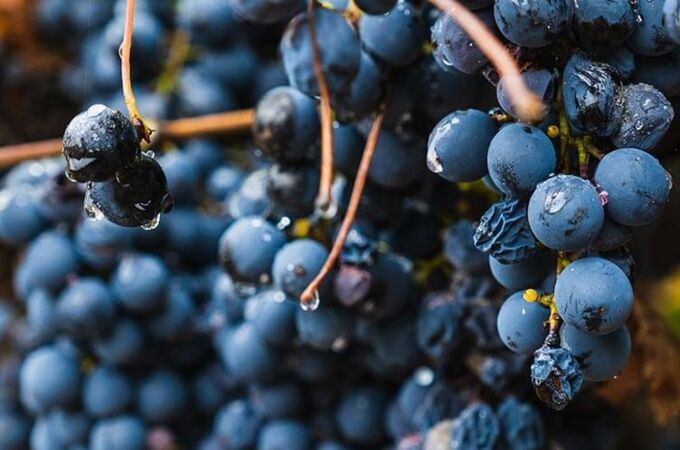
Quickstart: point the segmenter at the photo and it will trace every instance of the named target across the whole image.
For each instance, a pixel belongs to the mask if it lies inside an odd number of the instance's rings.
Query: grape
[[[355,32],[352,28],[340,14],[326,9],[317,9],[315,13],[315,28],[318,36],[334,36],[333,40],[327,40],[319,39],[320,53],[320,60],[331,95],[342,92],[348,88],[360,70],[361,54],[360,44]],[[308,16],[304,13],[295,17],[289,24],[281,42],[280,49],[282,59],[290,84],[304,93],[311,96],[319,95],[316,79],[313,68],[311,41],[309,36],[308,21]]]
[[[183,69],[178,78],[176,91],[177,101],[177,108],[182,115],[191,117],[221,112],[236,109],[237,105],[236,99],[227,86],[223,84],[216,75],[204,68],[195,66],[191,66]]]
[[[676,46],[671,38],[668,30],[664,25],[664,19],[663,10],[665,1],[661,0],[647,0],[649,1],[638,2],[639,14],[642,19],[634,32],[626,41],[626,45],[637,54],[648,56],[660,56],[668,53]]]
[[[369,269],[372,279],[372,285],[370,299],[361,306],[361,313],[369,317],[379,318],[385,318],[396,315],[405,307],[415,291],[415,285],[413,277],[413,265],[408,259],[394,253],[388,253],[378,254],[374,264]]]
[[[268,422],[263,428],[260,433],[257,444],[257,450],[277,450],[282,446],[288,450],[312,450],[312,438],[309,430],[306,425],[300,422],[292,420],[280,420]]]
[[[558,175],[539,184],[531,197],[528,208],[528,217],[530,228],[538,240],[547,247],[555,250],[568,251],[575,251],[588,246],[596,239],[604,223],[604,210],[601,205],[598,193],[594,186],[588,181],[573,175]]]
[[[253,128],[253,138],[260,149],[269,157],[279,162],[292,163],[312,160],[315,150],[315,146],[319,133],[319,120],[314,100],[292,87],[277,87],[266,93],[259,101],[256,107]]]
[[[460,343],[463,337],[462,322],[464,315],[464,304],[451,293],[447,292],[434,292],[428,294],[424,299],[417,318],[417,339],[419,348],[433,359],[443,361],[450,357],[453,352]]]
[[[604,224],[601,230],[593,244],[594,248],[599,251],[606,252],[618,249],[626,245],[632,241],[633,237],[633,232],[632,228],[617,223],[610,219],[606,218]]]
[[[383,91],[382,80],[383,74],[380,68],[369,54],[362,51],[358,73],[346,90],[335,94],[331,99],[331,104],[338,120],[344,123],[358,120],[367,116],[374,111],[382,97]]]
[[[631,339],[625,324],[612,333],[600,336],[594,336],[585,333],[573,326],[566,324],[560,329],[561,345],[572,353],[578,360],[583,372],[584,379],[590,381],[605,381],[618,375],[623,369],[631,353]]]
[[[105,336],[94,341],[93,348],[95,355],[105,363],[120,365],[131,364],[138,362],[144,351],[145,338],[141,327],[135,322],[131,320],[119,320],[115,325],[112,331]]]
[[[524,47],[535,48],[545,47],[555,41],[560,34],[569,27],[574,13],[574,6],[569,0],[547,0],[543,2],[518,2],[511,0],[495,0],[494,5],[495,20],[500,31],[507,39],[516,44]]]
[[[545,433],[542,419],[538,411],[532,404],[521,402],[513,397],[507,397],[498,407],[496,413],[499,419],[504,439],[511,450],[538,450],[543,447],[545,439]]]
[[[259,217],[244,217],[234,222],[224,233],[220,239],[219,255],[221,263],[235,280],[247,282],[254,282],[264,277],[268,277],[271,272],[271,267],[277,252],[285,243],[285,239],[281,231]]]
[[[363,15],[359,22],[359,34],[364,48],[377,59],[393,66],[404,66],[412,63],[421,55],[425,34],[419,11],[409,3],[404,0],[399,0],[394,8],[384,15]]]
[[[562,85],[565,112],[571,126],[581,132],[593,133],[599,136],[610,136],[618,131],[622,120],[622,112],[617,102],[617,91],[618,87],[613,68],[606,64],[592,61],[584,53],[576,53],[570,57],[564,70]]]
[[[292,219],[310,215],[314,210],[314,204],[316,196],[316,190],[319,184],[319,177],[318,170],[311,166],[285,165],[273,164],[268,172],[267,192],[277,213]]]
[[[466,448],[484,450],[492,450],[499,439],[500,433],[500,427],[498,419],[493,411],[487,404],[481,403],[477,403],[467,407],[453,422],[451,430],[451,442],[452,448]]]
[[[617,133],[612,136],[612,142],[619,147],[631,147],[646,150],[652,150],[663,137],[668,130],[674,116],[674,111],[669,101],[656,89],[648,85],[640,83],[626,86],[619,93],[619,100],[623,109],[621,127]]]
[[[300,308],[297,310],[295,321],[298,334],[301,341],[313,348],[320,350],[332,350],[337,352],[345,350],[348,346],[353,333],[354,325],[353,317],[344,309],[334,307],[323,303],[317,310],[311,311],[305,311]]]
[[[535,94],[544,106],[540,119],[544,118],[550,112],[550,106],[555,96],[556,88],[555,77],[553,73],[547,69],[537,68],[531,68],[522,72],[521,77],[529,91]],[[509,91],[505,77],[501,77],[496,87],[496,94],[498,102],[501,108],[509,114],[514,117],[520,116],[516,109]]]
[[[185,32],[192,43],[200,45],[219,45],[229,40],[232,36],[234,32],[234,9],[240,10],[233,7],[235,2],[224,2],[217,0],[181,0],[177,2],[177,9],[176,18],[179,29]]]
[[[475,229],[472,223],[465,219],[461,219],[446,230],[444,237],[444,253],[446,258],[456,269],[473,273],[485,272],[487,265],[487,259],[480,249],[476,248],[473,241],[473,236]]]
[[[531,380],[538,396],[550,407],[558,411],[564,409],[579,391],[583,383],[583,376],[579,364],[570,352],[562,348],[544,346],[536,350],[531,368]]]
[[[497,325],[499,335],[506,347],[519,354],[531,354],[543,344],[546,336],[545,323],[548,319],[550,314],[549,310],[536,302],[528,302],[524,300],[522,290],[509,296],[504,302],[498,314]]]
[[[18,412],[4,411],[0,415],[0,425],[5,431],[0,437],[0,447],[4,450],[19,450],[23,448],[28,439],[30,427],[29,421]]]
[[[382,420],[387,402],[387,394],[385,390],[376,386],[367,385],[358,387],[344,396],[340,401],[337,411],[337,423],[341,435],[350,442],[362,445],[376,445],[383,441],[384,434]]]
[[[680,83],[678,77],[680,73],[680,50],[676,49],[669,54],[657,57],[645,57],[639,56],[635,58],[634,72],[632,72],[632,78],[636,82],[653,86],[667,97],[676,97],[680,92]]]
[[[27,323],[35,339],[41,343],[54,339],[58,333],[59,329],[59,322],[57,318],[55,300],[45,291],[41,289],[34,289],[30,294],[26,300],[26,305]]]
[[[97,218],[101,215],[115,224],[129,227],[148,226],[158,220],[157,217],[164,212],[169,212],[173,204],[173,200],[168,190],[166,178],[160,165],[151,156],[143,155],[137,161],[126,170],[124,178],[120,180],[116,179],[99,183],[88,182],[85,203],[86,213],[92,218]]]
[[[55,409],[50,412],[46,419],[46,423],[47,431],[56,444],[66,447],[79,445],[87,440],[88,433],[90,425],[89,419],[85,414],[78,412],[73,412],[65,410]]]
[[[297,0],[234,0],[229,2],[233,7],[236,14],[256,23],[273,23],[284,22],[292,18],[298,12],[303,9],[304,2]]]
[[[257,440],[258,433],[261,426],[261,420],[254,412],[251,404],[245,400],[233,400],[222,407],[216,416],[214,427],[217,435],[224,441],[229,443],[230,447],[236,450],[244,450],[253,447]]]
[[[169,371],[159,370],[148,375],[142,382],[139,388],[137,403],[138,408],[143,418],[150,422],[171,422],[179,419],[186,406],[187,400],[187,394],[183,379],[177,374]]]
[[[201,180],[201,170],[198,161],[185,152],[177,151],[168,153],[159,158],[159,162],[166,176],[169,192],[177,204],[191,205],[196,203],[198,198],[198,191]]]
[[[637,5],[626,0],[614,0],[603,2],[596,0],[587,0],[575,3],[574,16],[574,26],[581,42],[587,47],[611,47],[622,43],[631,35],[638,25],[636,9]]]
[[[397,0],[359,0],[355,3],[363,13],[374,15],[380,15],[388,13],[392,9],[393,9],[397,2]]]
[[[547,178],[555,169],[557,162],[554,146],[548,137],[540,130],[532,126],[520,124],[511,124],[502,128],[491,141],[488,151],[487,163],[490,176],[494,183],[502,193],[514,197],[521,197],[528,196],[539,183]]]
[[[261,417],[267,419],[271,419],[297,416],[304,408],[305,396],[304,389],[300,384],[290,379],[285,379],[277,383],[254,385],[249,390],[249,397],[254,411]]]
[[[633,291],[630,283],[624,272],[613,263],[605,259],[596,257],[586,257],[573,262],[567,266],[558,278],[555,288],[555,303],[560,314],[565,322],[588,334],[601,335],[611,333],[621,326],[629,316],[632,307],[633,297]]]
[[[273,264],[272,271],[274,283],[287,294],[294,298],[298,298],[309,284],[320,271],[328,256],[328,252],[322,244],[310,239],[300,239],[289,243],[285,245],[279,250],[274,259]]]
[[[369,170],[369,179],[379,186],[390,189],[395,189],[408,187],[421,178],[423,172],[420,168],[422,167],[422,155],[417,152],[400,139],[392,132],[385,130],[380,132],[376,146],[372,164]]]
[[[273,378],[284,369],[283,355],[273,348],[267,345],[258,335],[253,325],[246,322],[236,327],[228,341],[225,357],[228,368],[237,378],[244,380],[265,381]]]
[[[66,173],[69,179],[80,182],[97,181],[104,181],[112,179],[117,171],[132,163],[139,151],[137,135],[130,121],[120,112],[107,107],[98,103],[73,118],[64,132],[63,153],[66,160]]]
[[[142,421],[138,417],[127,415],[121,415],[113,418],[97,422],[93,427],[90,433],[89,446],[90,450],[144,450],[146,447],[146,430]]]
[[[669,197],[672,182],[671,177],[654,157],[644,151],[633,148],[625,148],[611,152],[600,161],[594,176],[594,180],[602,191],[607,193],[606,213],[608,217],[620,224],[630,226],[640,226],[651,222],[661,214]]]
[[[537,255],[528,259],[514,263],[504,264],[492,256],[489,257],[489,264],[491,272],[494,277],[500,284],[508,289],[513,290],[526,289],[535,287],[546,277],[548,273],[555,266],[552,264],[553,256],[547,252],[542,252]]]
[[[206,190],[211,199],[220,202],[225,200],[238,189],[244,178],[244,173],[238,168],[226,166],[221,166],[210,172],[205,182],[206,186]]]
[[[159,310],[164,304],[164,295],[166,286],[170,278],[170,274],[167,267],[160,258],[153,255],[137,254],[139,255],[129,255],[121,260],[113,275],[111,285],[112,292],[122,307],[137,313],[146,313]]]
[[[63,291],[58,301],[56,308],[57,317],[61,328],[76,337],[85,338],[92,338],[106,332],[114,322],[115,312],[115,306],[113,297],[108,287],[97,278],[83,278],[69,286]]]
[[[443,118],[434,128],[428,141],[427,166],[434,173],[449,181],[455,182],[474,181],[484,176],[487,172],[486,162],[489,145],[497,131],[497,126],[487,114],[477,110],[455,111]]]
[[[680,43],[680,5],[677,0],[666,0],[663,4],[663,23],[668,36],[676,45]]]
[[[433,57],[442,69],[452,72],[458,71],[469,74],[476,73],[489,63],[487,58],[454,19],[447,14],[441,14],[431,29],[431,41],[434,49]],[[493,16],[493,12],[490,8],[478,11],[477,16],[490,30],[496,27]]]
[[[151,319],[147,325],[147,329],[150,335],[160,340],[171,340],[179,338],[191,327],[192,317],[195,313],[194,300],[191,294],[186,288],[179,286],[172,286],[167,294],[166,304],[162,312]]]
[[[20,397],[23,404],[29,411],[38,412],[46,412],[55,407],[69,405],[77,398],[80,381],[80,375],[76,361],[59,349],[52,346],[45,346],[32,351],[23,362],[19,375],[20,391]]]
[[[267,290],[260,293],[248,300],[248,308],[252,310],[253,317],[250,320],[259,336],[272,345],[276,345],[287,346],[291,344],[296,336],[295,319],[295,314],[297,309],[296,300],[289,297],[282,291],[274,290]]]
[[[98,418],[115,416],[124,412],[131,403],[133,398],[133,388],[131,380],[126,377],[125,374],[112,367],[106,366],[98,367],[86,377],[83,385],[82,396],[83,405],[88,414],[93,417]]]
[[[537,252],[537,242],[530,229],[527,217],[527,208],[522,201],[515,199],[509,199],[494,203],[484,214],[481,218],[473,236],[475,246],[481,251],[487,253],[499,262],[505,264],[514,264],[530,258]]]
[[[0,210],[0,241],[7,245],[14,246],[18,246],[28,242],[45,230],[47,224],[39,209],[38,200],[33,194],[17,187],[16,188],[3,190],[1,198],[3,207]]]
[[[637,56],[629,49],[625,45],[621,45],[612,49],[608,49],[602,53],[597,54],[598,59],[612,67],[617,73],[621,79],[629,79],[633,74],[642,57]]]

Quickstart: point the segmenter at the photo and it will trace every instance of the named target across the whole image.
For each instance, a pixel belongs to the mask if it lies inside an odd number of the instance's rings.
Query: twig
[[[518,65],[501,41],[493,34],[479,18],[456,0],[428,0],[435,6],[449,15],[462,28],[489,60],[506,82],[511,99],[520,119],[527,122],[533,122],[541,119],[544,111],[544,105],[534,93],[528,89],[522,77]]]
[[[159,122],[157,126],[158,130],[154,135],[154,142],[166,139],[175,139],[180,140],[204,135],[223,134],[235,135],[250,132],[254,119],[254,109],[246,109],[163,122]],[[6,168],[21,162],[34,159],[59,155],[62,149],[63,141],[59,138],[29,143],[0,147],[0,168]]]
[[[312,49],[312,59],[315,76],[320,96],[321,136],[321,161],[319,191],[316,200],[316,205],[321,211],[325,211],[329,210],[332,202],[333,158],[332,117],[332,111],[330,103],[330,95],[326,79],[322,68],[320,49],[317,37],[315,20],[316,0],[308,0],[308,24]]]
[[[141,140],[150,142],[152,131],[145,123],[137,108],[131,80],[131,65],[130,61],[131,57],[132,40],[134,27],[135,6],[136,0],[127,0],[125,22],[123,40],[120,47],[121,69],[121,76],[124,99],[129,115],[131,121],[137,130]]]
[[[329,255],[322,268],[317,275],[303,292],[300,298],[301,303],[308,305],[313,303],[318,291],[319,287],[325,278],[329,273],[339,258],[348,234],[355,219],[373,157],[378,140],[384,115],[384,103],[380,108],[375,117],[365,145],[362,157],[354,183],[346,213]]]

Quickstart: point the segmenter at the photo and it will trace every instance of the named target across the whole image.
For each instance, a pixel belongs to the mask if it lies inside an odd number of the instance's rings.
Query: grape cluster
[[[522,81],[540,104],[534,121],[528,121],[515,97],[516,81],[493,65],[460,23],[431,5],[409,0],[334,1],[308,5],[299,0],[181,0],[177,2],[137,0],[131,68],[140,111],[159,120],[255,107],[251,140],[197,138],[152,144],[159,156],[142,146],[138,127],[123,112],[117,51],[123,32],[124,1],[39,0],[36,13],[42,31],[73,51],[73,65],[62,75],[65,90],[84,106],[64,132],[63,158],[22,163],[5,174],[0,191],[0,242],[18,251],[12,278],[16,309],[0,302],[0,340],[15,350],[0,362],[0,429],[0,450],[369,450],[516,450],[618,448],[625,428],[617,414],[592,397],[588,382],[603,382],[621,373],[633,347],[625,324],[633,307],[633,259],[627,248],[636,228],[657,219],[670,195],[671,178],[652,153],[671,124],[677,87],[680,10],[676,1],[462,0],[504,45],[520,66]],[[352,212],[350,197],[361,176],[361,164],[375,118],[383,120],[355,218],[343,242],[341,217]],[[333,176],[331,209],[317,209],[323,133],[332,135]],[[341,245],[337,261],[306,303],[299,299],[323,269],[338,241]],[[333,108],[332,130],[323,129],[323,103]]]

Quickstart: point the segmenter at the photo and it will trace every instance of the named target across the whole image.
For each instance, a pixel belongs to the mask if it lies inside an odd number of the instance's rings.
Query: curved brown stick
[[[315,76],[320,95],[321,141],[321,161],[319,191],[316,200],[316,206],[323,211],[327,211],[332,202],[333,158],[332,117],[332,111],[330,103],[330,96],[328,87],[321,63],[321,56],[316,31],[315,20],[316,0],[308,0],[308,24],[312,49],[312,59]]]
[[[303,292],[300,298],[301,303],[309,305],[313,303],[319,287],[325,278],[330,272],[337,261],[340,255],[348,234],[355,219],[375,150],[377,144],[384,115],[384,105],[382,105],[374,120],[366,142],[359,168],[357,173],[346,213],[337,236],[328,257],[319,273],[317,275]]]
[[[158,130],[154,136],[154,140],[173,139],[181,140],[199,136],[219,134],[238,135],[250,132],[254,118],[254,109],[245,109],[190,118],[179,119],[171,121],[159,122],[157,126]],[[6,168],[21,162],[34,159],[60,155],[62,148],[62,138],[0,147],[0,168]]]
[[[127,0],[125,22],[123,40],[119,50],[121,61],[121,76],[124,99],[129,115],[131,121],[139,133],[140,139],[150,142],[150,138],[153,131],[145,123],[137,108],[131,80],[131,55],[132,41],[134,26],[135,6],[136,0]]]
[[[435,6],[446,13],[457,22],[485,55],[508,84],[508,89],[512,102],[516,109],[520,119],[527,122],[533,122],[541,118],[544,106],[537,96],[529,90],[523,80],[517,63],[500,40],[495,36],[477,16],[456,0],[428,0]]]

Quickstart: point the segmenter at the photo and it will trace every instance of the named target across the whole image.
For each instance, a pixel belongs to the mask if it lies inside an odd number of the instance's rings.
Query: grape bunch
[[[634,346],[626,324],[633,307],[634,261],[629,247],[637,228],[658,219],[670,195],[671,177],[654,156],[674,117],[672,102],[679,93],[680,7],[677,1],[464,0],[473,20],[443,0],[428,3],[409,0],[303,1],[299,0],[137,0],[130,63],[137,106],[151,128],[164,121],[253,107],[251,137],[153,139],[145,145],[144,129],[120,90],[118,51],[125,24],[126,0],[39,0],[36,13],[42,32],[69,50],[71,65],[61,74],[63,89],[81,106],[63,136],[63,158],[21,163],[3,175],[0,192],[0,242],[17,253],[11,281],[14,302],[0,302],[0,343],[13,350],[0,361],[0,429],[0,450],[437,450],[628,449],[626,417],[597,398],[590,386],[621,374]],[[510,69],[486,50],[492,38],[512,63]],[[480,26],[490,34],[480,43]]]

